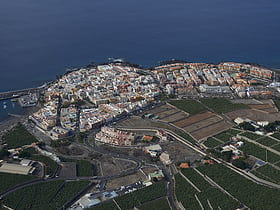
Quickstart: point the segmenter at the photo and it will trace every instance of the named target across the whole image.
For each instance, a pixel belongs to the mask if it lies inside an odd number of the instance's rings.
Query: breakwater
[[[44,90],[44,87],[39,87],[35,88],[31,88],[19,90],[10,91],[4,92],[0,92],[0,100],[4,100],[9,99],[20,97],[20,96],[25,95],[31,93],[38,93]]]

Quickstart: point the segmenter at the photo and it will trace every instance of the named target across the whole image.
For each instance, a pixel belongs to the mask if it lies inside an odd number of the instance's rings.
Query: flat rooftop
[[[7,163],[3,163],[0,167],[0,172],[10,173],[17,174],[21,174],[26,175],[30,173],[28,172],[31,172],[33,168],[34,167],[29,166],[25,166],[16,164]]]

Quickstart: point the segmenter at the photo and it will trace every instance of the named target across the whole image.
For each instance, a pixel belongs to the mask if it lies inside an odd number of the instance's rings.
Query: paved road
[[[257,141],[253,140],[250,139],[244,136],[238,134],[241,138],[245,140],[258,146],[259,147],[263,148],[273,153],[278,155],[279,156],[280,156],[280,152],[273,149],[269,147],[259,143]],[[256,133],[253,132],[249,132],[254,134]]]
[[[22,183],[11,188],[5,191],[0,193],[0,198],[1,198],[19,189],[39,183],[49,182],[59,180],[68,180],[79,181],[84,180],[96,182],[101,182],[106,183],[103,181],[106,181],[117,178],[122,177],[136,173],[142,166],[142,161],[136,158],[128,156],[117,154],[118,153],[109,152],[103,149],[98,147],[94,147],[89,144],[88,146],[82,145],[84,149],[88,149],[103,154],[108,155],[112,157],[123,159],[135,162],[136,166],[132,169],[127,170],[122,172],[121,173],[108,176],[101,176],[83,177],[79,177],[75,178],[71,177],[66,177],[62,178],[56,177],[45,179],[37,179]],[[59,167],[56,173],[57,175],[60,169],[59,170]]]
[[[170,206],[171,209],[173,210],[177,210],[177,208],[172,194],[173,190],[172,177],[168,171],[164,168],[163,167],[163,172],[166,178],[167,182],[167,196],[168,202]]]
[[[203,175],[200,171],[195,168],[193,169],[206,181],[213,186],[217,187],[219,190],[226,194],[233,199],[240,203],[243,203],[240,201],[232,195],[222,187],[216,183],[216,182],[206,175]],[[249,209],[245,204],[243,204],[245,207]]]
[[[268,187],[280,189],[280,185],[275,184],[259,178],[236,167],[231,164],[220,159],[218,159],[214,157],[209,154],[207,154],[198,147],[188,142],[181,137],[174,133],[174,132],[164,129],[167,133],[168,134],[172,136],[173,138],[189,147],[203,156],[208,156],[210,157],[218,163],[221,163],[230,169],[234,171],[248,179],[258,184],[260,184]],[[158,128],[153,128],[149,129],[147,128],[143,128],[142,130],[151,130],[160,129]],[[139,129],[140,130],[142,129],[140,128],[136,128],[138,129],[133,128],[131,129],[127,128],[127,130],[135,130]]]
[[[89,143],[87,138],[85,141],[86,145],[82,146],[93,151],[113,157],[118,158],[134,161],[136,164],[135,168],[126,171],[121,173],[109,176],[96,176],[92,177],[62,178],[38,179],[29,181],[29,182],[22,183],[9,189],[4,192],[0,193],[0,198],[9,194],[19,189],[39,183],[55,181],[56,180],[75,180],[77,181],[82,180],[86,180],[94,182],[102,182],[113,179],[129,175],[134,173],[138,171],[142,166],[142,162],[138,159],[130,156],[122,155],[112,152],[107,151],[99,147],[94,146]],[[225,166],[256,183],[261,184],[266,186],[280,189],[280,186],[252,176],[252,175],[247,173],[240,169],[239,169],[224,161],[211,157],[217,162],[225,165]],[[203,151],[197,146],[193,145],[182,138],[175,133],[169,130],[164,130],[175,139],[189,147],[203,156],[209,155]],[[167,188],[167,197],[170,205],[172,209],[177,209],[174,201],[172,195],[172,186],[171,182],[172,180],[170,175],[165,169],[164,171],[168,181]],[[127,128],[127,130],[155,130],[159,128],[142,128],[144,129],[139,128],[135,129],[136,128]]]

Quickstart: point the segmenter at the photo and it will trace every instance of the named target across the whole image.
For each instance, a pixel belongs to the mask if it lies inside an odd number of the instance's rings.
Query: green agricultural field
[[[8,149],[20,147],[24,145],[29,145],[34,142],[37,142],[37,139],[27,131],[23,125],[19,124],[13,128],[5,134],[2,138],[4,141],[4,142],[8,144]]]
[[[214,98],[212,99],[201,99],[201,101],[204,105],[208,107],[215,112],[219,114],[224,113],[241,109],[249,109],[249,107],[247,105],[243,104],[236,104],[232,103],[228,100],[223,98]]]
[[[121,208],[122,209],[130,209],[134,207],[139,206],[149,201],[151,201],[164,196],[166,195],[166,182],[160,182],[133,192],[128,194],[126,194],[120,197],[115,198],[116,201]]]
[[[262,159],[260,160],[266,161],[266,151],[265,149],[258,146],[254,144],[249,142],[245,142],[243,146],[239,149],[241,150],[246,154],[254,156],[257,158]],[[269,151],[267,151],[267,158],[268,162],[273,163],[274,163],[280,160],[280,156],[277,155]]]
[[[84,143],[84,139],[86,134],[85,132],[80,132],[78,135],[78,142],[82,144]]]
[[[3,203],[11,208],[16,209],[47,209],[52,209],[49,201],[50,201],[60,187],[63,183],[63,181],[54,181],[52,182],[36,184],[35,184],[31,186],[20,189],[4,197],[3,202]]]
[[[198,193],[179,173],[175,175],[175,191],[176,197],[179,202],[181,202],[185,209],[189,209],[191,210],[196,209],[200,209],[200,207],[198,203],[195,198],[195,194]]]
[[[182,110],[188,113],[192,114],[196,114],[208,110],[202,104],[194,100],[173,100],[169,102],[172,105],[177,107],[177,108]]]
[[[50,210],[57,209],[61,207],[70,199],[84,188],[87,186],[88,182],[84,181],[78,182],[69,182],[65,183],[64,181],[51,181],[51,182],[35,184],[18,190],[8,195],[3,198],[3,203],[11,208],[19,210],[29,209],[44,210]]]
[[[263,136],[253,133],[249,132],[244,132],[246,133],[243,133],[240,135],[248,138],[252,140],[256,140],[263,137]]]
[[[86,187],[89,183],[88,181],[83,181],[75,182],[77,181],[73,181],[69,182],[66,182],[64,186],[59,192],[56,196],[55,195],[51,201],[52,206],[56,207],[57,206],[61,206],[66,203],[66,202],[72,198],[78,193]]]
[[[216,138],[224,142],[227,142],[231,140],[232,135],[229,134],[225,132],[221,132],[223,133],[220,133],[214,136]]]
[[[77,165],[77,176],[82,176],[80,177],[87,176],[92,176],[93,174],[93,169],[92,165],[89,161],[83,160],[77,160],[75,161]]]
[[[58,166],[58,164],[50,158],[42,155],[31,155],[33,156],[29,158],[32,160],[38,161],[44,163],[46,169],[45,173],[47,174],[45,175],[53,176]]]
[[[269,137],[262,137],[264,138],[260,138],[256,141],[261,144],[269,147],[278,143],[279,142]]]
[[[213,148],[217,146],[223,144],[221,142],[217,140],[212,137],[211,137],[207,139],[208,140],[204,142],[204,145],[209,148]]]
[[[186,177],[193,183],[194,183],[196,187],[201,190],[201,191],[210,187],[212,186],[202,177],[193,169],[191,168],[187,169],[183,169],[182,171],[182,174]]]
[[[38,154],[36,150],[34,149],[36,148],[30,147],[28,148],[27,148],[23,150],[20,152],[19,152],[18,156],[21,158],[31,159],[29,158],[32,157],[32,155]]]
[[[61,161],[66,162],[75,162],[76,164],[76,166],[77,176],[81,177],[92,176],[93,174],[93,168],[92,164],[88,161],[86,160],[82,160],[72,159],[60,157]]]
[[[237,201],[233,199],[227,195],[222,192],[218,189],[214,187],[213,187],[203,190],[201,194],[200,192],[198,195],[199,199],[202,203],[205,209],[211,209],[207,201],[208,199],[210,203],[210,204],[213,208],[214,209],[237,209],[241,204]]]
[[[225,132],[233,136],[237,136],[235,135],[242,133],[243,131],[233,129],[229,129],[226,131]]]
[[[280,132],[277,132],[273,134],[272,137],[276,138],[276,139],[280,140]]]
[[[280,167],[280,162],[279,162],[275,164],[276,166]]]
[[[207,200],[208,199],[214,209],[219,209],[219,207],[222,209],[235,209],[241,204],[230,197],[218,189],[217,189],[212,186],[200,175],[193,169],[185,169],[181,172],[197,187],[203,192],[197,193],[196,193],[205,209],[209,209],[210,208],[208,203]]]
[[[215,164],[213,165],[205,165],[198,168],[202,173],[207,175],[236,198],[242,203],[252,209],[260,210],[267,209],[279,209],[280,204],[280,200],[279,198],[280,194],[280,190],[263,186],[255,183],[249,180],[235,172],[220,164]]]
[[[258,177],[258,178],[272,182],[274,181],[269,178],[260,173],[259,173],[255,170],[256,171],[251,171],[251,173]]]
[[[222,132],[214,136],[216,138],[222,141],[223,142],[227,142],[231,140],[231,137],[235,136],[243,131],[240,131],[232,129],[228,129],[228,130]]]
[[[137,208],[140,210],[170,210],[170,208],[168,202],[166,198],[163,198],[156,200],[145,204]]]
[[[177,129],[178,130],[174,131],[176,134],[183,138],[187,141],[193,144],[194,144],[198,143],[189,135],[188,134],[181,131]]]
[[[279,111],[280,109],[280,99],[275,99],[274,102],[276,106],[278,109]]]
[[[115,203],[111,200],[112,201],[105,202],[93,207],[86,209],[87,210],[119,210]]]
[[[18,184],[32,180],[36,178],[37,177],[26,175],[14,174],[2,173],[1,171],[0,176],[0,192],[2,192]]]
[[[270,179],[267,181],[271,181],[274,182],[278,184],[280,184],[280,171],[272,166],[268,164],[265,165],[257,169],[255,175],[259,176],[258,175],[259,173],[265,177],[267,177]]]
[[[275,150],[280,152],[280,143],[276,145],[275,145],[272,147],[271,148]]]
[[[276,154],[269,151],[267,153],[267,160],[268,162],[273,164],[274,163],[279,161],[280,160],[280,156]]]
[[[36,148],[30,147],[23,150],[25,151],[31,154],[31,155],[38,154],[38,152],[34,149]]]

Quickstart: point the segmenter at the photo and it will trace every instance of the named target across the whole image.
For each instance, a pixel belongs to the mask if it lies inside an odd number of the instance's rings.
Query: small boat
[[[5,110],[7,107],[7,105],[4,104],[3,107]]]

